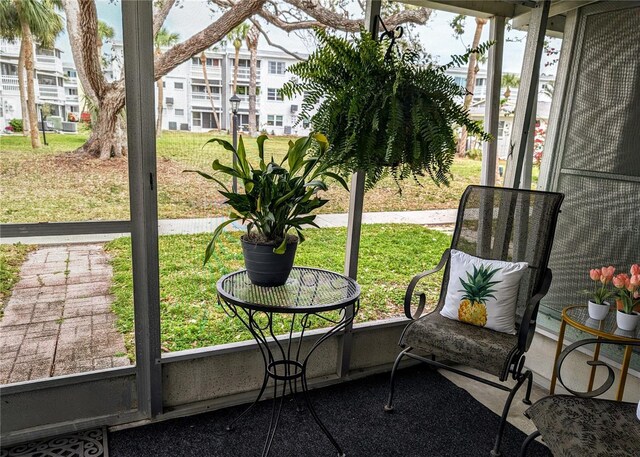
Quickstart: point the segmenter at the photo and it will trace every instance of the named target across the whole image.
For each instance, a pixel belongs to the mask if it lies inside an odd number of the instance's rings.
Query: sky
[[[454,37],[449,22],[456,15],[435,10],[427,24],[418,26],[414,29],[424,47],[425,51],[435,57],[440,64],[448,63],[451,55],[464,53],[467,45],[471,43],[476,23],[470,16],[466,21],[465,34],[459,39]],[[181,7],[173,7],[164,25],[169,31],[179,33],[182,41],[210,24],[215,17],[204,0],[184,0]],[[506,32],[506,38],[503,63],[503,72],[520,73],[524,49],[524,32],[512,30]],[[115,40],[122,41],[122,29],[121,6],[119,1],[97,0],[98,17],[113,27],[116,33]],[[307,43],[294,34],[290,34],[271,26],[263,24],[271,40],[295,52],[312,52]],[[72,60],[67,36],[63,34],[58,39],[57,46],[64,51],[63,60],[68,61]],[[481,42],[489,40],[489,25],[487,24],[483,31]],[[261,38],[260,49],[273,49]],[[553,74],[556,69],[552,67],[545,67],[543,72]],[[558,39],[555,46],[559,47]]]

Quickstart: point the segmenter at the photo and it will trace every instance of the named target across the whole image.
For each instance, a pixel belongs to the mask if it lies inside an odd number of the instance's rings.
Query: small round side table
[[[575,328],[601,339],[605,338],[625,342],[640,342],[640,327],[634,332],[621,330],[617,328],[616,321],[616,310],[610,310],[604,320],[596,320],[589,317],[587,306],[577,305],[565,307],[562,312],[562,320],[559,334],[550,387],[550,395],[554,394],[557,379],[556,366],[559,356],[563,348],[564,337],[567,324]],[[632,353],[632,346],[626,345],[621,367],[620,378],[616,398],[617,401],[621,401],[623,397],[625,384]],[[587,391],[591,391],[595,380],[596,366],[594,365],[591,369]],[[593,361],[597,361],[600,353],[600,344],[596,344],[594,351]]]
[[[240,320],[258,343],[264,362],[264,379],[258,395],[254,402],[227,426],[227,430],[231,430],[236,422],[253,408],[261,399],[267,387],[269,380],[273,380],[274,404],[266,440],[263,447],[262,456],[268,456],[274,438],[287,389],[295,400],[299,382],[307,408],[315,421],[336,449],[340,457],[345,455],[341,447],[318,416],[308,395],[307,368],[310,356],[322,343],[351,324],[359,308],[360,286],[352,279],[337,273],[316,268],[294,267],[286,284],[278,287],[260,287],[251,283],[245,270],[241,270],[222,277],[217,283],[218,301],[227,314]],[[330,329],[322,333],[306,352],[302,350],[305,330],[310,327],[314,316],[331,325]],[[274,317],[277,313],[289,316],[288,334],[277,336],[274,331]]]

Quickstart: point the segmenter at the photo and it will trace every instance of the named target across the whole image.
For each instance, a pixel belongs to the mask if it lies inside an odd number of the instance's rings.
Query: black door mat
[[[104,457],[108,457],[107,442],[107,434],[105,428],[98,428],[89,430],[60,435],[52,438],[47,438],[0,449],[0,457]]]

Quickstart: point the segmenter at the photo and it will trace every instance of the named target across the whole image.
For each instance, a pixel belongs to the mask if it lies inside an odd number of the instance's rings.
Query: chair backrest
[[[451,248],[486,259],[528,263],[529,267],[521,282],[517,303],[516,322],[520,322],[530,297],[540,288],[547,266],[552,246],[557,219],[564,195],[559,193],[479,186],[469,186],[461,197]],[[448,267],[443,283],[439,306],[443,305],[448,279]]]

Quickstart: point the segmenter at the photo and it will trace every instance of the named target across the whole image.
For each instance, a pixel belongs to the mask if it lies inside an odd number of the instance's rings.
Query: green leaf
[[[240,219],[238,218],[234,218],[226,221],[217,226],[213,233],[212,239],[210,241],[205,250],[205,255],[203,265],[204,267],[209,260],[214,251],[215,246],[215,242],[226,226]]]

